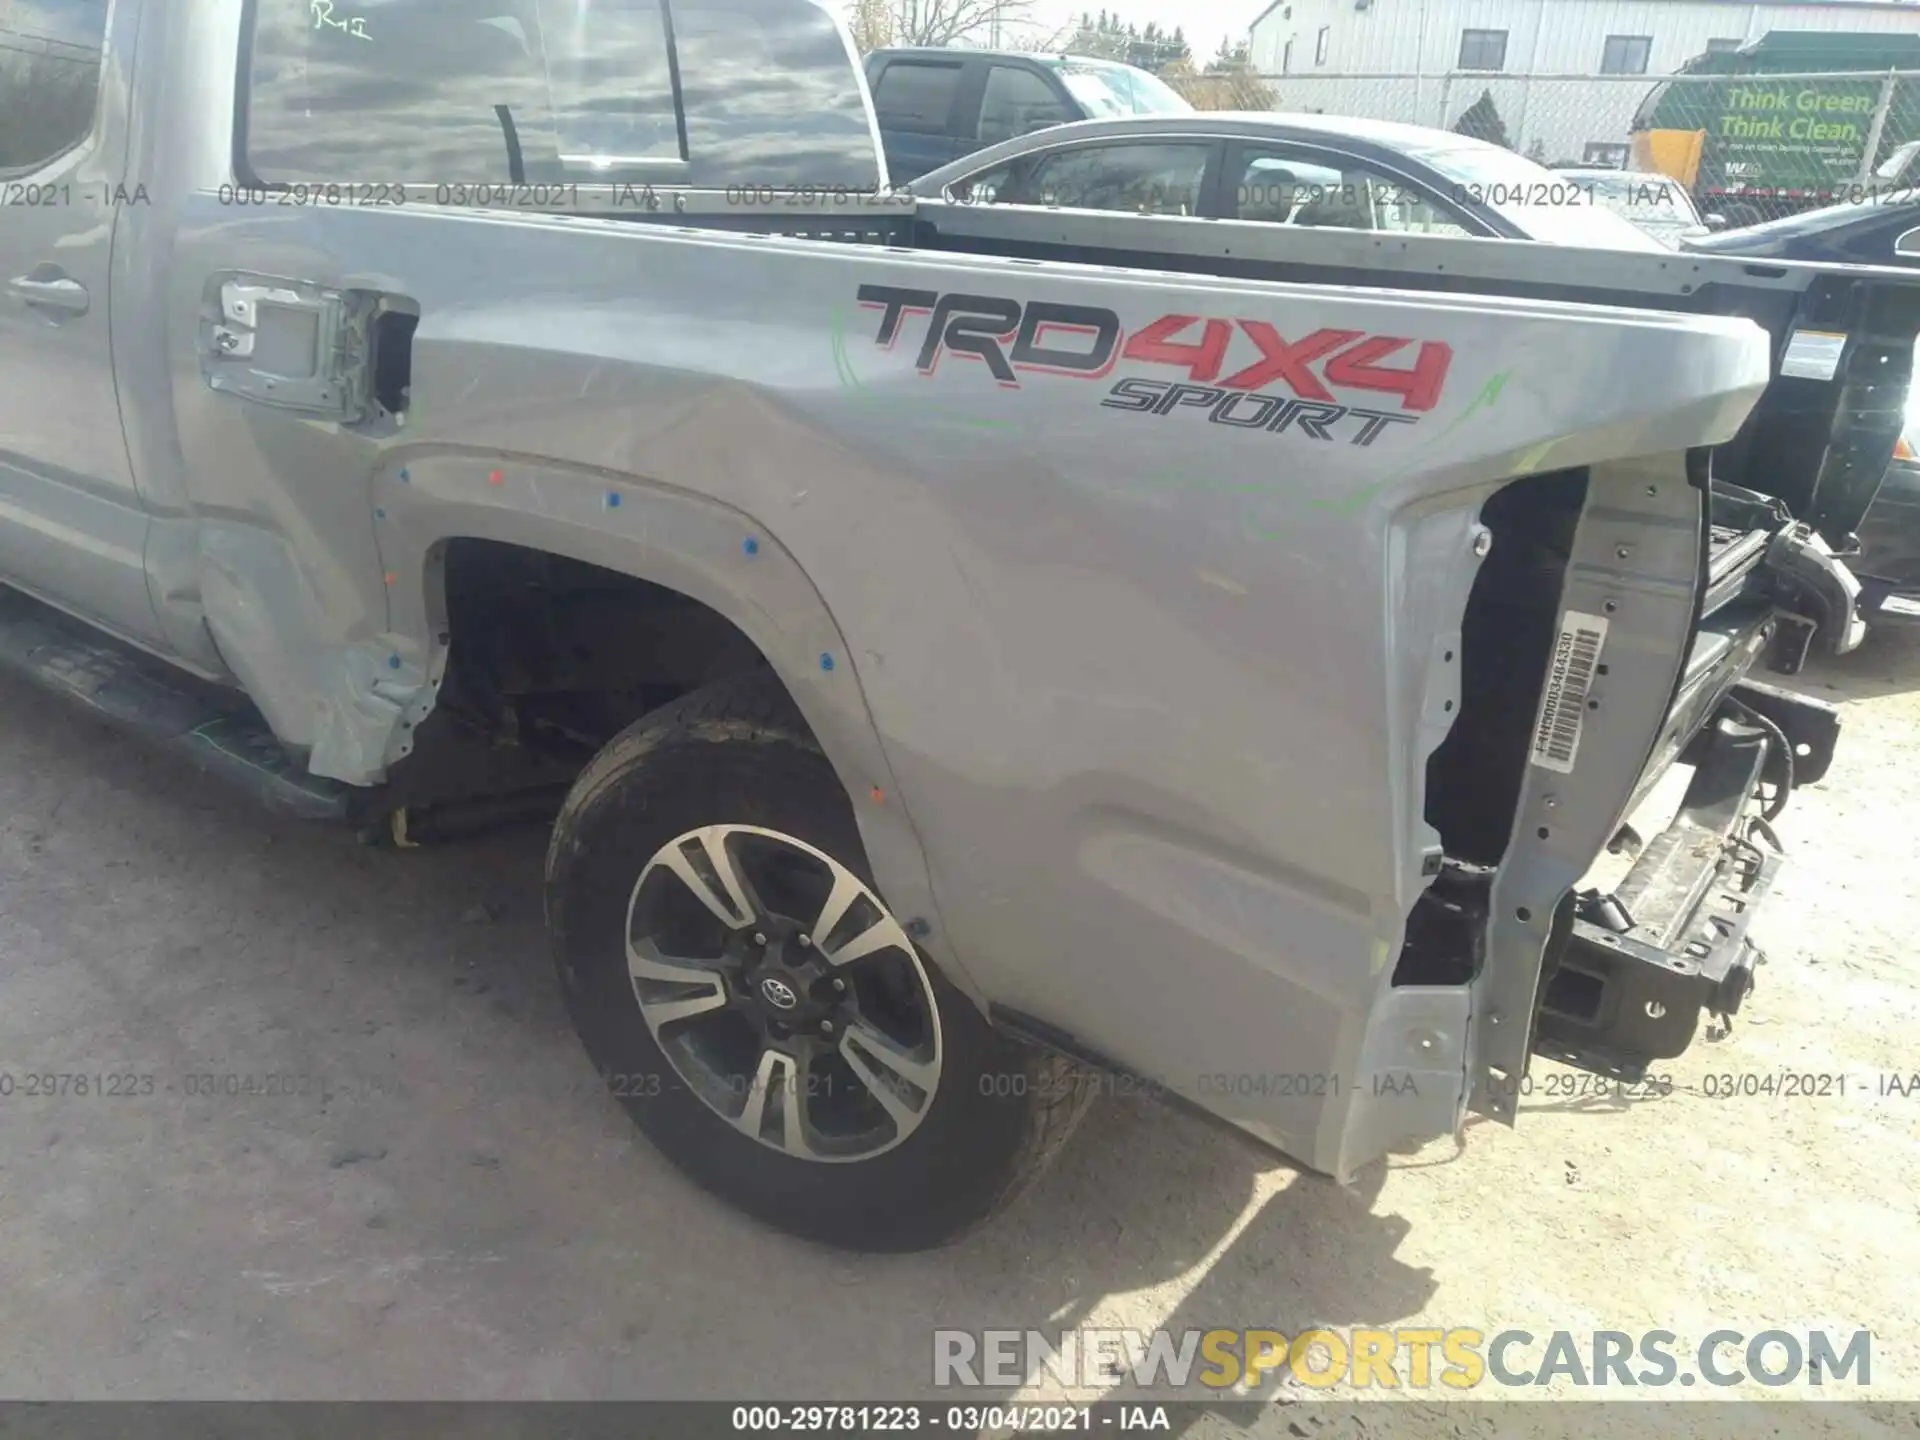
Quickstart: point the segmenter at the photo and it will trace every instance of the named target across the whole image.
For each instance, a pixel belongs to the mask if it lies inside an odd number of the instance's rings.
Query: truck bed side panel
[[[1423,763],[1453,722],[1462,611],[1478,564],[1480,504],[1509,479],[1636,456],[1678,477],[1682,450],[1733,434],[1768,378],[1765,339],[1747,322],[1526,302],[1190,279],[546,218],[344,209],[249,215],[203,194],[183,212],[168,301],[181,451],[214,550],[252,536],[344,558],[375,537],[391,603],[384,631],[369,636],[313,607],[322,696],[284,671],[270,703],[375,716],[375,699],[417,715],[442,657],[433,622],[434,547],[461,530],[546,545],[567,534],[583,558],[671,551],[751,633],[796,638],[774,661],[825,733],[836,705],[871,714],[937,894],[935,934],[979,995],[1049,1023],[1323,1168],[1346,1170],[1401,1134],[1445,1131],[1462,1103],[1470,999],[1466,985],[1385,995],[1434,832],[1424,819]],[[398,430],[303,418],[212,388],[185,355],[225,277],[266,269],[264,278],[417,307],[408,421]],[[756,578],[767,556],[791,557],[845,642],[815,651],[774,612],[804,597]],[[1403,1065],[1411,1053],[1429,1084],[1383,1119],[1356,1090],[1365,1064]],[[251,598],[240,585],[207,598],[210,618],[243,648]],[[322,492],[341,518],[301,534]],[[454,503],[420,504],[410,471]],[[870,848],[900,842],[863,812]]]

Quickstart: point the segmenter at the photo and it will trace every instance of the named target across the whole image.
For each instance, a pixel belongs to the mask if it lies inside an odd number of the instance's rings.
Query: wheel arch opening
[[[442,539],[429,555],[428,608],[435,636],[447,653],[432,713],[419,725],[413,753],[394,767],[388,783],[395,806],[425,807],[524,794],[557,797],[604,746],[636,720],[703,687],[747,673],[763,674],[788,699],[795,722],[816,745],[820,743],[790,687],[768,655],[734,621],[706,601],[667,585],[546,548],[471,536]]]

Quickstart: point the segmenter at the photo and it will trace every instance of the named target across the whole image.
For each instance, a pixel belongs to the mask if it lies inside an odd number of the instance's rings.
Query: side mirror
[[[1703,217],[1704,223],[1708,231],[1715,232],[1728,228],[1730,223],[1725,215],[1717,213],[1711,213]]]
[[[1920,226],[1901,234],[1895,241],[1894,252],[1897,256],[1908,257],[1920,257]]]

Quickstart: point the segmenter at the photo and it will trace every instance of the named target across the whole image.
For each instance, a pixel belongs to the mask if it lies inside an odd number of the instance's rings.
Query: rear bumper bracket
[[[1723,717],[1707,730],[1709,740],[1675,821],[1649,844],[1614,894],[1581,896],[1565,946],[1544,982],[1533,1047],[1540,1055],[1631,1082],[1643,1077],[1649,1062],[1677,1057],[1693,1042],[1701,1011],[1731,1017],[1752,988],[1754,966],[1762,958],[1746,934],[1782,860],[1779,851],[1756,844],[1754,836],[1771,834],[1747,812],[1768,760],[1768,732]]]

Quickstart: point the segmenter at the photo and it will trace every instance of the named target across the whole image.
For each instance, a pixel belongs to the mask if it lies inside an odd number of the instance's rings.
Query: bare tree
[[[1114,60],[1157,73],[1175,62],[1190,60],[1191,56],[1182,28],[1177,26],[1171,31],[1162,31],[1157,22],[1149,21],[1144,28],[1122,20],[1118,14],[1104,9],[1096,15],[1083,11],[1067,42],[1067,48],[1074,54]]]
[[[1052,30],[1032,29],[1022,34],[1007,38],[1003,43],[1007,49],[1038,55],[1059,55],[1073,50],[1072,40],[1077,28],[1076,24],[1068,24]]]
[[[1030,29],[1034,24],[1031,14],[1033,0],[890,0],[893,44],[919,46],[947,46],[959,44],[1002,43],[1012,38],[1005,32]]]
[[[891,45],[894,41],[894,0],[854,0],[848,19],[848,27],[856,46],[862,54]]]
[[[1234,110],[1261,111],[1277,109],[1276,93],[1256,76],[1244,41],[1232,46],[1223,40],[1218,54],[1207,64],[1205,74],[1195,74],[1190,60],[1175,62],[1160,72],[1163,79],[1199,110]]]

